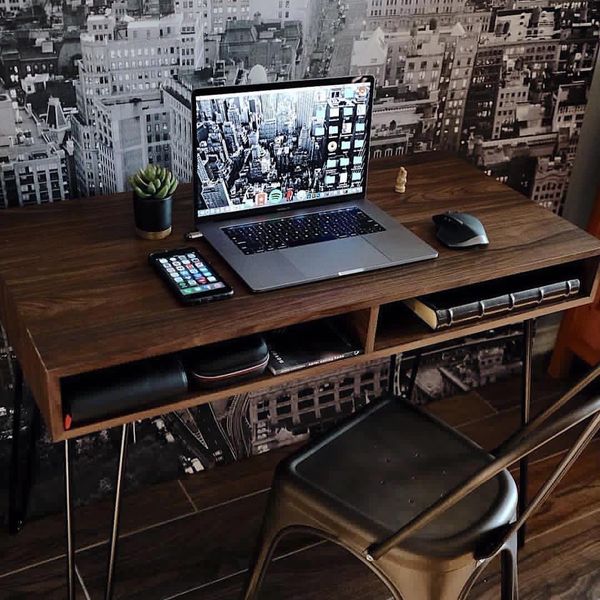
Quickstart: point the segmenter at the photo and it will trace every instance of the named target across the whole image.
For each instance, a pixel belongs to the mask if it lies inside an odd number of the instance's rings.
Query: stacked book
[[[269,370],[275,375],[281,374],[362,354],[362,346],[344,331],[345,330],[334,321],[327,319],[291,326],[284,329],[271,332],[266,336],[270,352]]]
[[[555,301],[578,295],[580,290],[580,279],[560,270],[550,270],[537,276],[529,274],[516,276],[428,295],[407,300],[405,304],[434,330],[443,328],[490,316],[496,316],[523,308]]]

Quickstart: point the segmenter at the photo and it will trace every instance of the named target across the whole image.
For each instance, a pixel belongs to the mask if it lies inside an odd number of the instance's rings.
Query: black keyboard
[[[250,224],[230,226],[222,229],[226,234],[244,254],[248,255],[328,241],[385,231],[386,229],[357,207],[339,209],[280,218]]]

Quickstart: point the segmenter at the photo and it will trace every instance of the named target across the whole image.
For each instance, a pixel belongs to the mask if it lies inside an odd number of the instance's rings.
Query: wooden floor
[[[274,465],[284,455],[283,451],[250,459],[225,468],[145,489],[125,497],[115,597],[129,599],[232,600],[238,597],[263,510]],[[600,600],[600,440],[594,441],[540,513],[532,517],[527,545],[520,555],[520,598],[527,600]],[[347,599],[386,600],[390,594],[360,563],[333,545],[305,538],[288,539],[280,548],[267,577],[262,598],[279,600]],[[0,532],[0,599],[42,598],[46,600],[65,599],[64,523],[60,516],[30,522],[16,538]],[[485,447],[491,448],[518,426],[518,382],[511,381],[429,405],[431,411],[459,428]],[[81,508],[76,515],[78,598],[102,598],[111,506],[106,503]],[[532,490],[549,474],[568,440],[564,440],[536,456],[531,470]],[[490,600],[499,598],[497,566],[492,565],[470,594],[471,599]],[[557,392],[557,385],[540,379],[534,383],[535,408],[543,405]]]

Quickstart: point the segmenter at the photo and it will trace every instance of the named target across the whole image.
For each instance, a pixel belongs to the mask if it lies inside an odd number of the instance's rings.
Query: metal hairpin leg
[[[528,423],[530,419],[531,389],[532,375],[532,362],[534,330],[534,319],[527,319],[523,325],[523,354],[522,377],[521,402],[521,422],[523,426]],[[519,514],[522,514],[527,505],[528,489],[528,473],[529,459],[526,457],[520,461],[519,468],[519,479],[520,483],[519,498]],[[526,529],[524,524],[518,532],[518,542],[519,548],[525,544]]]
[[[398,355],[394,355],[396,354],[390,356],[389,372],[387,390],[388,394],[395,395],[396,379],[396,371],[398,364]]]
[[[401,395],[401,387],[400,372],[403,355],[399,354],[396,355],[392,355],[390,359],[390,374],[388,382],[388,393],[395,395]],[[421,349],[414,354],[410,377],[406,394],[406,401],[410,402],[413,395],[421,359]]]
[[[67,556],[67,594],[68,600],[75,600],[75,561],[74,550],[73,527],[72,502],[71,467],[71,456],[70,441],[65,439],[64,446],[64,466],[65,500],[65,520],[66,528]]]
[[[22,372],[18,364],[15,360],[13,366],[14,374],[12,435],[11,446],[11,455],[9,479],[9,492],[8,525],[9,533],[15,534],[21,529],[23,516],[20,509],[21,498],[20,489],[20,454],[21,428],[23,397],[23,379]]]
[[[128,440],[128,424],[123,424],[122,431],[118,467],[117,478],[115,488],[115,493],[113,519],[107,570],[107,575],[105,595],[105,600],[111,600],[114,586],[114,572],[117,553],[117,547],[119,531],[121,495]]]
[[[34,467],[36,455],[36,443],[40,436],[41,430],[41,425],[42,417],[37,405],[34,400],[32,403],[32,413],[29,425],[29,430],[27,452],[27,459],[25,476],[23,484],[22,501],[23,510],[22,515],[23,522],[25,520],[27,512],[34,471]]]
[[[407,402],[411,402],[414,392],[417,377],[421,359],[421,351],[419,350],[414,356],[413,360],[413,364],[411,368],[411,373],[406,395]]]
[[[128,424],[122,425],[122,431],[115,493],[113,517],[108,562],[105,599],[111,600],[114,586],[114,571],[116,559],[120,517],[120,509],[122,486],[124,472],[128,438]],[[70,441],[65,439],[64,446],[65,478],[65,506],[67,553],[67,572],[68,600],[75,600],[75,553],[73,527],[71,469],[71,456]]]
[[[37,405],[33,403],[31,409],[31,417],[25,436],[22,431],[23,425],[23,416],[26,392],[22,372],[17,361],[12,364],[14,384],[14,390],[11,453],[9,481],[9,493],[8,528],[10,534],[17,534],[23,527],[26,517],[33,475],[34,460],[36,453],[36,441],[39,436],[41,418]]]

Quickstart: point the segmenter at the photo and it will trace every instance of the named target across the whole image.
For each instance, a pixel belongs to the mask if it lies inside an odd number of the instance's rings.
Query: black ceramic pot
[[[133,196],[134,214],[136,231],[137,235],[145,239],[162,239],[170,235],[172,227],[172,195],[162,199],[151,198],[147,199],[138,197],[134,192]]]

